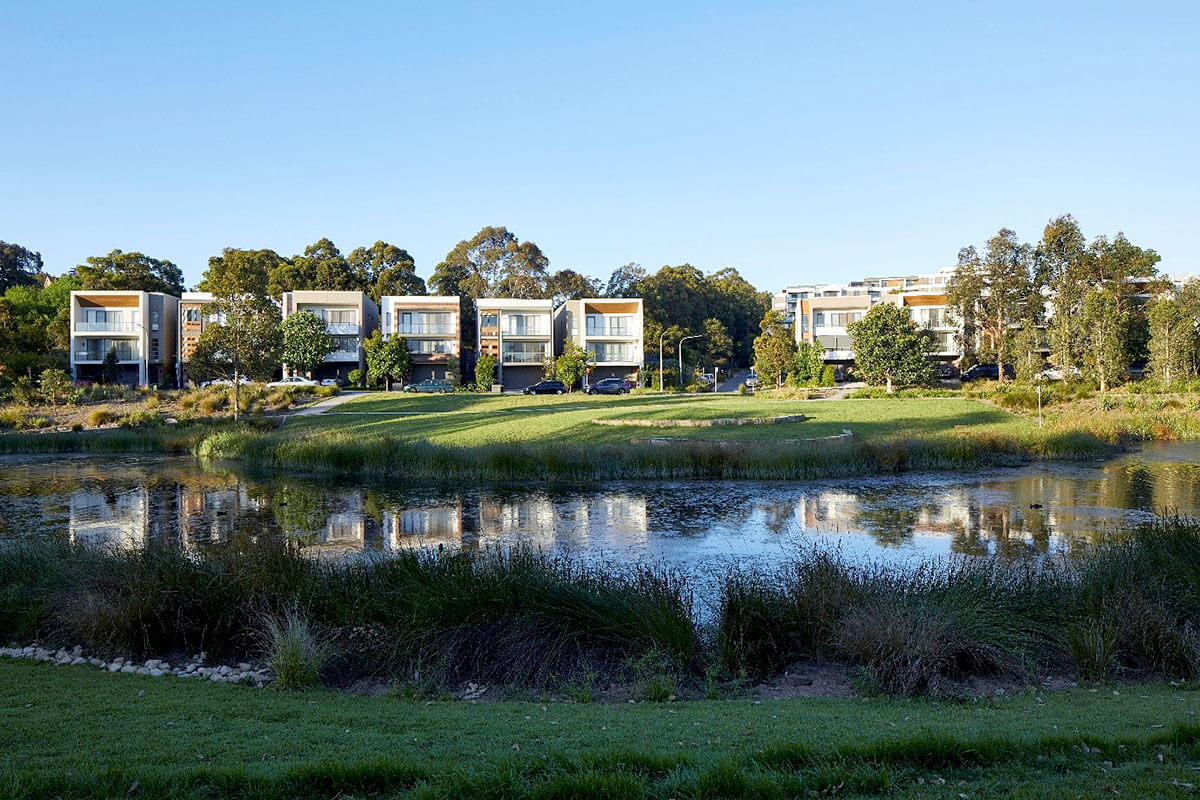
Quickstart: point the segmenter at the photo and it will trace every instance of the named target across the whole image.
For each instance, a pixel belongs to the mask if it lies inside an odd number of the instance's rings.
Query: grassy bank
[[[0,639],[125,655],[171,657],[203,650],[226,661],[284,658],[277,628],[284,625],[301,642],[315,643],[311,668],[335,685],[370,679],[435,695],[474,680],[517,691],[544,691],[570,696],[614,695],[646,699],[713,694],[776,678],[799,663],[823,663],[857,671],[858,690],[903,694],[958,694],[973,680],[988,679],[1015,685],[1049,676],[1093,680],[1197,677],[1200,669],[1200,523],[1171,520],[1129,532],[1062,566],[967,559],[932,563],[915,572],[858,567],[829,554],[810,554],[772,573],[733,572],[718,578],[719,603],[710,615],[696,611],[694,578],[637,567],[621,572],[523,552],[438,557],[407,552],[378,562],[311,560],[282,545],[252,541],[198,555],[158,546],[134,552],[100,552],[41,542],[0,548]]]
[[[768,702],[724,701],[623,705],[510,702],[489,704],[412,702],[395,698],[322,693],[291,694],[10,662],[0,664],[0,794],[10,797],[208,797],[603,798],[775,798],[815,796],[873,796],[902,791],[905,797],[1020,796],[1185,796],[1200,754],[1195,689],[1148,685],[1129,691],[1030,693],[963,703],[938,703],[880,698]]]

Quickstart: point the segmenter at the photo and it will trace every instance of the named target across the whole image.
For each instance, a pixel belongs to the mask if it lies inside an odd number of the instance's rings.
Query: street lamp
[[[681,390],[684,386],[683,381],[683,356],[682,346],[684,342],[690,339],[703,338],[703,335],[692,335],[683,337],[679,342],[678,346],[679,364],[679,380]]]
[[[666,329],[665,327],[660,335],[659,346],[659,390],[661,394],[664,390],[663,383],[663,338],[665,337]]]

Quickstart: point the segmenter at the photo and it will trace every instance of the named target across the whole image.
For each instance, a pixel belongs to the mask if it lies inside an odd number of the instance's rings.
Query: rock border
[[[718,440],[675,437],[658,437],[636,438],[631,439],[631,444],[640,445],[675,445],[702,444],[707,446],[730,447],[739,447],[753,444],[790,445],[810,444],[816,442],[830,442],[847,440],[853,437],[852,431],[844,428],[841,434],[803,439],[774,439],[764,442],[740,440]]]
[[[207,654],[201,653],[190,659],[182,666],[173,667],[170,663],[160,659],[149,659],[144,662],[139,662],[131,658],[117,658],[111,661],[102,658],[85,656],[82,646],[76,646],[70,651],[61,648],[56,651],[31,645],[23,647],[0,647],[0,657],[55,663],[62,666],[89,666],[105,670],[110,673],[135,674],[157,678],[168,676],[183,678],[204,679],[217,683],[239,683],[259,688],[269,683],[272,677],[270,669],[243,662],[233,665],[203,666]]]

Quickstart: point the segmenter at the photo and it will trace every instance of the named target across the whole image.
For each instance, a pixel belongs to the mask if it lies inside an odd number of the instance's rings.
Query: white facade
[[[110,351],[115,352],[122,373],[121,382],[142,385],[159,382],[173,372],[173,362],[176,356],[176,335],[178,298],[160,293],[112,290],[76,290],[70,294],[70,366],[73,379],[99,381],[102,376],[104,360]]]

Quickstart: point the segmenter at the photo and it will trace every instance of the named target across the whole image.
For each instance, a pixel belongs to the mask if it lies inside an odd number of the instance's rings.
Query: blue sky
[[[0,92],[7,119],[0,132],[0,238],[40,250],[51,273],[117,247],[173,260],[192,284],[224,246],[268,247],[288,255],[327,235],[344,251],[382,238],[411,251],[424,277],[454,244],[487,224],[502,225],[543,247],[553,266],[603,276],[629,260],[650,268],[687,261],[707,270],[733,265],[760,288],[870,274],[932,271],[1004,225],[1033,240],[1049,218],[1070,211],[1090,235],[1123,231],[1136,243],[1158,249],[1168,272],[1200,271],[1200,237],[1196,236],[1200,127],[1200,5],[1193,2],[817,3],[77,3],[0,1],[5,37],[0,53]]]

